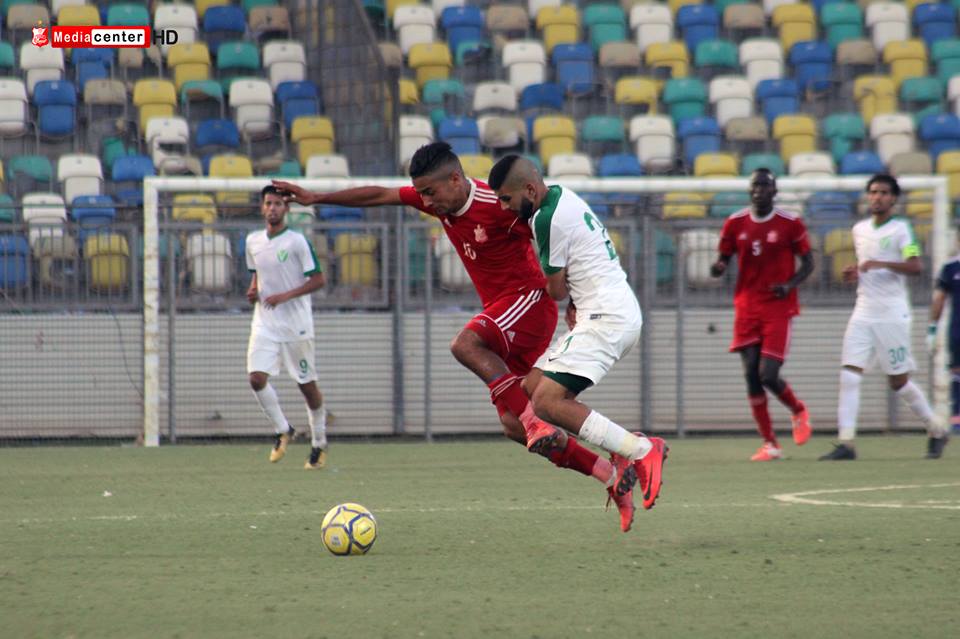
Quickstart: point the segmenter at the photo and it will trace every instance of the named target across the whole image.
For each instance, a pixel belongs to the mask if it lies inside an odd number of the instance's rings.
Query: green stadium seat
[[[277,0],[242,0],[241,5],[245,12],[248,16],[252,9],[262,6],[278,6]]]
[[[715,73],[721,73],[739,70],[739,57],[737,46],[732,42],[718,39],[700,41],[696,47],[694,54],[694,66],[699,70],[709,69]]]
[[[866,129],[863,117],[858,113],[850,112],[848,113],[835,113],[828,116],[823,122],[823,136],[829,143],[831,154],[835,162],[839,164],[844,155],[854,150],[860,141],[864,140],[866,136]]]
[[[15,204],[13,198],[9,195],[5,193],[0,193],[0,224],[13,223],[16,217],[15,212]]]
[[[184,83],[180,92],[180,103],[182,107],[184,117],[190,120],[198,120],[216,118],[223,118],[225,111],[224,107],[226,101],[221,84],[214,80],[192,80]],[[208,110],[198,111],[199,103],[211,103],[216,103],[216,109],[212,111]]]
[[[136,4],[116,4],[109,7],[107,14],[107,26],[114,26],[143,25],[147,26],[151,25],[150,14],[145,6]]]
[[[20,175],[37,183],[44,183],[46,191],[52,189],[53,168],[49,159],[42,155],[21,155],[12,157],[6,164],[7,178],[7,185],[17,180]]]
[[[759,168],[766,168],[772,171],[777,176],[786,174],[786,168],[779,154],[773,153],[754,153],[744,156],[741,162],[741,175],[749,175],[755,170]]]
[[[710,205],[708,215],[713,218],[725,218],[751,204],[749,193],[743,192],[719,192],[714,195]]]
[[[614,116],[593,115],[585,118],[581,123],[581,140],[587,153],[594,156],[602,155],[609,152],[618,152],[623,150],[626,142],[625,127],[621,118]]]
[[[595,52],[599,52],[600,48],[607,43],[627,40],[627,25],[625,13],[618,4],[589,4],[583,11],[582,20],[588,34],[589,41]]]
[[[657,262],[656,278],[657,284],[664,284],[673,280],[676,255],[676,247],[672,236],[659,230],[655,230],[655,242]],[[641,254],[639,247],[635,247],[635,254]]]
[[[939,113],[943,110],[944,84],[937,77],[928,76],[924,77],[914,77],[905,79],[900,87],[900,107],[903,112],[911,113],[918,128],[921,121],[926,115]]]
[[[863,21],[863,12],[858,4],[847,2],[834,2],[823,6],[820,11],[820,21],[825,31],[825,38],[830,45],[835,48],[840,42],[859,39],[864,38]]]
[[[682,120],[706,115],[707,89],[701,80],[694,78],[672,78],[665,83],[661,99],[668,108],[675,125],[679,124]]]
[[[12,75],[15,71],[16,64],[14,50],[11,44],[7,42],[0,42],[0,73],[3,73]]]
[[[240,77],[261,75],[261,65],[259,52],[255,44],[241,41],[223,42],[217,51],[216,60],[216,68],[224,94],[229,94],[229,87],[233,80]]]
[[[266,177],[302,177],[303,175],[299,162],[295,159],[290,159],[282,162],[276,170],[265,174]]]

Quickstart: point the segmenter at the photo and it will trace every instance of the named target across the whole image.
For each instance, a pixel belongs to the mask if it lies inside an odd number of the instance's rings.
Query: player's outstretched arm
[[[272,184],[277,188],[287,193],[284,199],[306,205],[333,205],[363,207],[398,205],[403,203],[400,197],[399,189],[374,186],[366,186],[325,193],[309,191],[294,183],[280,180],[273,180]]]

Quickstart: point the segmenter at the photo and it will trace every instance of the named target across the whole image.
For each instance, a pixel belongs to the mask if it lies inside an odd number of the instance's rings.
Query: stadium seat
[[[712,198],[708,212],[708,216],[712,218],[725,218],[749,206],[751,202],[749,194],[741,192],[718,192]]]
[[[21,155],[10,158],[7,164],[5,184],[6,189],[15,194],[20,194],[32,191],[53,189],[53,168],[48,158],[42,155]]]
[[[412,4],[398,7],[393,17],[392,24],[397,34],[397,41],[403,54],[407,55],[414,44],[433,42],[436,28],[436,17],[430,7],[418,4]]]
[[[103,173],[100,160],[97,156],[84,154],[67,154],[59,157],[57,164],[57,180],[64,198],[65,202],[72,204],[77,196],[100,194],[103,178]]]
[[[643,175],[643,170],[639,161],[635,155],[624,153],[610,154],[602,156],[598,162],[597,173],[598,177],[638,177]]]
[[[789,171],[789,175],[796,177],[814,178],[817,177],[829,177],[836,174],[834,163],[832,158],[828,153],[820,152],[806,152],[804,153],[796,153],[790,159],[788,165]]]
[[[676,14],[676,22],[688,50],[695,51],[699,43],[716,39],[719,33],[720,15],[715,7],[710,4],[689,4],[679,8]]]
[[[741,174],[746,176],[758,169],[764,168],[769,170],[778,176],[786,174],[786,166],[782,159],[778,154],[772,153],[755,153],[744,156],[741,163]]]
[[[289,40],[292,36],[292,28],[288,8],[281,6],[258,6],[251,9],[248,15],[248,23],[251,34],[258,43],[262,45],[268,41],[275,40]]]
[[[519,146],[527,136],[526,126],[522,119],[514,117],[492,116],[482,116],[477,119],[477,125],[479,130],[481,147],[494,150],[501,149],[512,149]]]
[[[916,32],[925,42],[928,47],[932,46],[936,41],[953,38],[957,35],[956,27],[957,17],[955,7],[943,2],[925,2],[915,7],[913,13],[913,22],[916,28]]]
[[[180,100],[184,117],[191,121],[215,118],[222,118],[226,115],[224,94],[223,89],[219,82],[211,80],[203,81],[189,81],[185,83],[180,92]]]
[[[437,128],[437,134],[439,139],[450,144],[455,154],[480,154],[479,130],[475,119],[460,116],[442,119]]]
[[[7,3],[0,8],[0,28],[5,28],[7,32],[7,40],[14,45],[18,42],[32,39],[32,28],[37,26],[37,24],[48,25],[52,24],[50,12],[46,5],[33,2],[29,0],[16,0],[18,4]],[[2,20],[5,14],[6,20]]]
[[[486,30],[495,42],[527,37],[530,24],[530,18],[522,7],[513,5],[491,4],[486,8],[485,24]]]
[[[734,43],[726,40],[713,39],[700,41],[694,50],[694,66],[698,72],[710,77],[722,73],[738,73],[740,69],[738,49]]]
[[[599,156],[606,153],[619,152],[624,149],[626,141],[626,134],[623,120],[616,116],[590,115],[580,122],[580,138],[583,146],[583,150],[592,156]]]
[[[64,68],[64,62],[63,49],[48,46],[42,47],[35,46],[30,42],[25,42],[21,45],[18,57],[21,71],[25,72],[25,83],[28,95],[32,96],[36,83],[43,81],[57,81],[62,79]]]
[[[205,225],[213,225],[217,219],[217,210],[214,197],[205,193],[181,193],[174,196],[171,212],[171,220],[179,222],[193,222]]]
[[[549,112],[563,111],[564,101],[563,89],[556,83],[538,83],[525,86],[520,94],[519,110],[525,115],[532,115]]]
[[[766,17],[761,6],[751,3],[743,4],[732,4],[725,7],[722,12],[722,21],[723,29],[732,40],[739,41],[751,37],[761,36],[766,31]]]
[[[420,103],[419,94],[419,90],[415,81],[405,78],[400,78],[398,82],[398,95],[401,105],[416,105]],[[286,84],[286,82],[280,84]]]
[[[854,83],[853,94],[865,123],[869,125],[875,115],[893,113],[897,111],[896,90],[893,80],[886,76],[868,75],[858,77]]]
[[[192,290],[206,293],[216,293],[228,291],[232,284],[232,253],[229,238],[221,233],[203,233],[191,233],[187,240],[185,254],[186,265]]]
[[[455,52],[459,51],[462,45],[470,44],[481,45],[486,43],[483,30],[484,20],[481,10],[475,6],[450,6],[445,8],[440,15],[440,23],[445,33],[449,47]]]
[[[0,290],[11,291],[27,287],[30,282],[30,246],[26,238],[16,235],[5,233],[0,235]]]
[[[176,91],[180,92],[187,81],[200,81],[209,79],[211,60],[209,49],[204,42],[193,42],[184,44],[178,43],[170,46],[167,55],[167,67],[173,70],[173,78]]]
[[[517,94],[508,83],[499,81],[478,82],[474,87],[472,109],[475,114],[496,113],[515,113],[518,108]]]
[[[532,40],[520,40],[506,43],[503,48],[501,56],[503,65],[507,70],[508,81],[519,95],[527,86],[544,83],[545,77],[546,55],[543,47],[539,42]]]
[[[890,42],[906,40],[909,36],[910,24],[905,6],[901,3],[887,2],[873,2],[866,7],[865,18],[865,25],[872,30],[872,40],[875,47],[879,52]]]
[[[194,6],[186,4],[158,4],[155,9],[153,27],[158,30],[172,30],[177,32],[177,44],[190,44],[196,41],[196,37],[199,30],[199,24],[197,12]],[[170,50],[175,45],[161,44],[161,51],[164,55],[168,55]]]
[[[708,198],[702,193],[686,192],[669,192],[664,195],[664,202],[661,216],[665,219],[690,218],[705,218],[707,214],[707,206]]]
[[[589,42],[595,53],[599,53],[603,46],[608,43],[624,41],[627,36],[627,26],[626,17],[623,9],[615,4],[590,4],[583,8],[583,21]]]
[[[540,160],[545,165],[549,165],[550,158],[557,153],[575,153],[577,132],[574,122],[571,118],[563,116],[540,116],[535,119],[532,134],[533,141],[537,146]]]
[[[210,7],[202,16],[202,23],[205,41],[209,47],[212,54],[216,57],[222,42],[241,40],[246,32],[246,18],[242,9],[236,6],[227,5]]]
[[[934,42],[931,48],[930,56],[936,66],[937,72],[937,76],[943,83],[948,85],[951,80],[955,75],[960,74],[960,39],[947,39]]]
[[[803,41],[794,44],[790,50],[789,59],[800,91],[824,91],[831,88],[831,78],[833,71],[833,52],[828,42],[818,41]]]
[[[145,138],[154,166],[161,175],[189,173],[198,174],[202,172],[201,168],[196,166],[196,159],[188,156],[190,135],[187,120],[180,117],[171,118],[152,118],[148,123]]]
[[[902,113],[889,113],[876,116],[870,121],[869,132],[877,153],[883,162],[887,163],[896,154],[914,150],[915,142],[915,128],[913,119],[910,115]]]
[[[84,5],[68,5],[60,8],[57,14],[57,26],[101,26],[100,13],[95,6],[82,4]]]
[[[172,82],[159,78],[140,79],[134,84],[133,95],[133,104],[139,108],[139,124],[141,132],[145,132],[148,120],[152,117],[172,117],[178,100],[175,86]]]
[[[924,175],[933,173],[933,165],[931,157],[928,153],[920,151],[912,151],[908,152],[902,152],[894,155],[887,164],[888,164],[889,173],[895,176],[910,175]],[[944,152],[938,158],[943,156]]]
[[[866,138],[866,127],[862,117],[856,113],[833,113],[825,118],[823,122],[823,136],[829,142],[830,150],[835,162],[840,162],[841,158],[854,150],[856,146]]]
[[[45,289],[53,291],[75,290],[79,268],[79,254],[76,242],[70,234],[56,237],[44,237],[39,240],[34,255],[37,266],[37,272],[40,285]]]
[[[240,132],[234,121],[227,119],[209,119],[201,122],[196,125],[193,148],[196,153],[202,156],[208,156],[238,150],[240,146]],[[209,157],[204,158],[209,162]]]
[[[645,65],[658,77],[677,78],[687,77],[689,65],[689,55],[685,44],[679,40],[662,43],[654,43],[647,47],[644,54]]]
[[[902,110],[912,113],[917,124],[927,115],[939,113],[943,110],[944,87],[940,79],[932,76],[914,77],[905,79],[900,85],[899,94],[899,100]]]
[[[734,150],[741,154],[747,154],[757,149],[766,147],[770,138],[769,131],[770,127],[762,116],[750,116],[730,119],[724,127],[724,136],[727,141],[730,150]]]
[[[578,95],[593,92],[597,87],[593,57],[593,52],[589,45],[583,44],[559,44],[553,49],[551,57],[557,83],[561,86],[567,95]]]
[[[296,82],[306,80],[306,55],[302,44],[295,41],[274,40],[264,44],[262,51],[262,66],[266,69],[272,87],[275,91],[280,83],[291,81]]]
[[[406,167],[410,159],[418,148],[433,141],[433,126],[428,118],[421,116],[403,116],[399,117],[399,125],[398,164],[402,167]]]
[[[741,42],[739,50],[739,57],[741,66],[745,71],[746,77],[755,89],[759,82],[765,79],[776,79],[783,76],[783,51],[776,40],[757,38]]]
[[[702,153],[695,159],[693,172],[696,177],[738,177],[738,161],[735,155],[728,153]]]
[[[925,143],[935,163],[941,152],[960,148],[960,117],[949,113],[939,113],[925,116],[920,122],[919,131],[919,136]]]
[[[149,13],[146,7],[140,4],[128,3],[122,4],[113,4],[107,8],[106,23],[109,26],[150,26],[151,22]]]
[[[863,26],[863,13],[858,4],[851,2],[829,2],[820,8],[820,22],[826,32],[825,39],[834,48],[844,41],[861,39],[864,35]]]
[[[684,256],[685,273],[688,285],[695,289],[706,289],[717,288],[723,284],[723,278],[715,278],[710,275],[710,267],[715,260],[720,237],[719,231],[708,229],[692,229],[681,232],[678,254]]]
[[[780,155],[784,162],[788,163],[795,154],[815,151],[816,123],[812,117],[804,115],[781,115],[774,120],[772,132],[774,137],[780,143]]]
[[[678,128],[683,120],[703,116],[706,112],[706,104],[708,97],[707,90],[702,81],[696,78],[674,78],[667,81],[664,86],[661,98],[663,103],[667,106],[674,123]]]
[[[319,91],[316,85],[310,81],[284,82],[276,87],[276,101],[279,105],[284,128],[289,130],[296,118],[300,116],[312,116],[319,115],[321,111]]]
[[[0,42],[0,73],[12,76],[17,67],[15,59],[15,55],[13,47],[10,42]]]
[[[126,288],[129,284],[129,260],[130,254],[127,239],[123,235],[107,233],[89,235],[82,245],[82,252],[86,262],[87,282],[89,288],[98,291],[113,291]]]
[[[209,168],[209,177],[245,178],[254,176],[252,162],[248,156],[228,153],[214,156],[210,159]],[[248,214],[248,207],[250,200],[250,194],[243,191],[219,191],[214,194],[219,212],[224,216],[236,215],[240,216]]]
[[[431,80],[424,85],[422,93],[422,101],[430,110],[430,115],[435,127],[448,116],[462,115],[465,110],[464,104],[465,100],[465,90],[462,83],[458,80],[452,78]]]
[[[117,158],[113,163],[111,170],[111,179],[115,190],[114,194],[120,205],[126,207],[139,207],[143,205],[142,181],[144,177],[156,175],[155,168],[150,157],[141,155],[131,155]]]
[[[491,156],[482,154],[466,154],[460,156],[461,163],[464,173],[468,177],[486,181],[494,164],[494,160]]]
[[[792,78],[764,79],[756,85],[756,96],[768,124],[772,125],[773,121],[781,115],[798,113],[800,109],[800,89]]]
[[[590,156],[580,153],[571,153],[569,154],[555,154],[551,157],[548,165],[547,176],[552,179],[558,181],[592,177],[594,173]]]
[[[0,193],[0,224],[12,224],[17,220],[16,209],[12,196],[6,193]],[[0,166],[0,174],[2,174],[2,166]]]
[[[329,154],[334,152],[334,132],[332,123],[329,118],[321,116],[300,116],[294,120],[290,134],[291,141],[297,145],[297,158],[302,166],[306,166],[309,156],[319,154]]]
[[[223,86],[225,93],[229,92],[232,86],[232,80],[239,78],[248,78],[259,75],[261,70],[259,51],[254,43],[229,41],[222,43],[216,56],[216,68],[220,82]]]
[[[644,168],[645,172],[670,170],[674,169],[676,144],[674,126],[671,118],[660,115],[649,115],[645,116],[636,116],[630,120],[629,131],[629,140],[635,144],[637,157]]]
[[[881,159],[876,153],[869,151],[861,151],[857,152],[850,152],[843,156],[840,163],[840,175],[857,174],[869,175],[886,172],[886,167]]]
[[[721,147],[721,131],[715,119],[707,117],[695,117],[682,120],[677,126],[677,135],[683,143],[683,158],[687,167],[691,169],[695,166],[695,160],[702,153],[718,152]]]
[[[72,62],[74,70],[74,79],[79,93],[83,94],[87,81],[95,79],[109,79],[115,60],[114,51],[110,49],[96,48],[87,48],[85,49],[74,49],[72,55]]]
[[[753,108],[754,98],[752,89],[745,77],[737,76],[720,76],[710,80],[709,91],[709,100],[713,107],[718,124],[725,129],[730,121],[736,118],[744,118],[753,116]]]
[[[60,237],[64,235],[64,226],[67,220],[67,214],[62,197],[54,193],[31,193],[23,196],[21,200],[21,219],[28,227],[29,244],[32,250],[36,249],[42,238]]]
[[[242,136],[247,139],[260,139],[271,136],[275,130],[273,93],[268,82],[264,80],[252,78],[239,78],[232,82],[229,97],[229,105],[233,111],[234,120]]]
[[[812,8],[809,4],[798,4],[781,4],[775,8],[771,17],[771,22],[778,30],[779,38],[782,49],[785,54],[789,53],[797,43],[815,40],[817,34],[816,17]]]
[[[408,58],[408,66],[415,71],[417,84],[421,89],[427,81],[434,79],[445,79],[449,77],[452,65],[450,50],[445,43],[420,43],[412,46]]]
[[[883,62],[889,66],[889,73],[897,89],[905,79],[912,77],[923,77],[927,75],[927,53],[923,40],[916,39],[890,42],[883,48]]]
[[[60,138],[73,136],[76,126],[76,112],[77,90],[73,83],[66,81],[39,81],[34,88],[33,101],[37,108],[37,129],[40,137]]]
[[[653,114],[657,112],[658,96],[658,88],[657,83],[654,79],[632,76],[627,76],[617,80],[614,90],[614,102],[621,107],[622,112],[627,115]]]
[[[29,110],[26,87],[22,80],[15,78],[0,78],[0,138],[19,137],[26,133],[29,126]]]
[[[377,262],[378,239],[375,235],[348,232],[339,234],[333,239],[337,278],[336,282],[338,286],[363,287],[372,287],[377,285],[379,278]]]
[[[84,195],[73,200],[70,216],[77,225],[78,229],[78,240],[82,246],[86,238],[94,234],[108,232],[117,215],[113,200],[107,195]]]
[[[947,150],[939,154],[936,164],[936,172],[941,175],[945,175],[948,179],[948,190],[950,199],[955,202],[960,198],[960,151]]]
[[[556,46],[562,44],[575,44],[579,42],[580,22],[580,15],[576,6],[569,4],[542,7],[536,14],[535,26],[540,33],[547,56],[551,55]]]
[[[646,49],[653,44],[666,43],[672,40],[673,34],[673,17],[668,7],[658,3],[638,4],[633,6],[630,11],[630,27],[636,32],[636,41],[641,53],[645,53]]]
[[[806,201],[806,215],[812,222],[828,224],[832,222],[840,221],[845,222],[853,218],[858,195],[847,191],[813,192]]]

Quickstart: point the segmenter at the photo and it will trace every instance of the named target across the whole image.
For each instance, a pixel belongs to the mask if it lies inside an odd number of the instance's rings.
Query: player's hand
[[[568,304],[565,313],[565,320],[568,330],[573,330],[576,324],[576,309],[575,304],[572,302]]]
[[[855,265],[851,265],[844,268],[842,272],[842,281],[849,283],[858,281],[858,267]]]
[[[932,355],[936,353],[937,349],[937,324],[934,323],[929,324],[925,340],[928,353]]]
[[[252,287],[246,291],[246,297],[249,303],[253,304],[257,302],[258,297],[258,293],[256,288]]]
[[[769,290],[771,291],[775,298],[779,299],[783,299],[790,293],[791,287],[787,284],[778,284],[770,286]]]
[[[859,265],[859,271],[866,272],[875,268],[880,268],[877,261],[873,260],[867,260],[860,264]]]
[[[286,293],[278,293],[270,296],[263,300],[263,304],[268,308],[272,308],[287,301],[289,299]]]
[[[295,202],[304,205],[308,205],[313,204],[313,197],[311,193],[305,189],[297,185],[290,182],[279,180],[272,180],[272,185],[284,193],[283,197],[286,202]]]
[[[719,260],[712,264],[710,268],[710,272],[711,276],[716,278],[721,276],[726,272],[727,264],[723,260]]]

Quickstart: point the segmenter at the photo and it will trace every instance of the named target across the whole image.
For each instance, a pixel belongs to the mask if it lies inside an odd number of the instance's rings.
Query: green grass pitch
[[[672,441],[661,500],[653,511],[639,511],[632,532],[620,534],[615,511],[603,512],[603,489],[594,481],[554,467],[507,441],[419,443],[334,443],[325,471],[303,471],[307,448],[296,444],[279,464],[267,463],[268,445],[167,446],[160,449],[59,447],[0,449],[0,637],[104,638],[223,637],[844,637],[944,637],[956,634],[960,615],[960,448],[954,441],[941,461],[923,461],[924,440],[918,436],[862,438],[856,463],[822,463],[814,460],[829,448],[826,438],[815,438],[802,449],[786,443],[787,460],[762,465],[745,461],[757,446],[755,440],[713,438]],[[319,524],[327,508],[344,501],[358,501],[376,514],[381,533],[369,556],[334,557],[321,546]],[[810,492],[786,503],[772,496]]]

